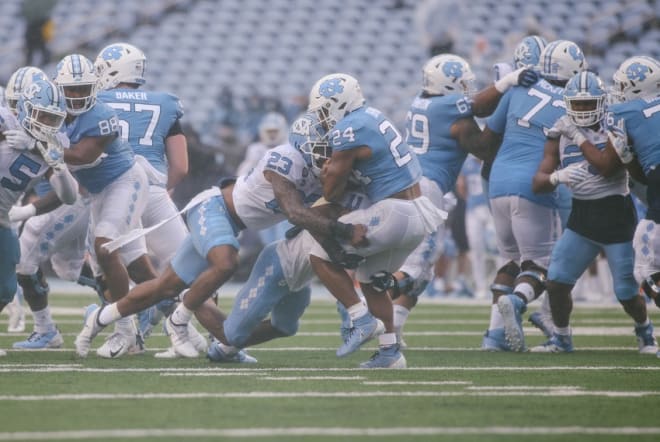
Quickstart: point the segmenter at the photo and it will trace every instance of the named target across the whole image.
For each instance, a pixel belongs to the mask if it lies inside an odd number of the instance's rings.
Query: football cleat
[[[137,335],[125,335],[119,332],[112,333],[102,346],[97,349],[97,355],[101,357],[110,359],[117,358],[129,353],[132,349],[133,354],[139,353],[139,346],[137,342]]]
[[[498,329],[487,330],[482,340],[481,349],[485,351],[511,351],[511,349],[507,343],[505,337],[504,328],[496,328]]]
[[[641,354],[656,354],[658,351],[658,345],[653,333],[655,332],[653,326],[650,322],[646,327],[635,327],[635,333],[637,337],[639,352]]]
[[[574,351],[574,349],[571,336],[561,335],[555,333],[547,342],[542,345],[533,347],[529,350],[532,352],[541,353],[569,353]]]
[[[59,330],[55,329],[53,332],[41,333],[34,332],[24,341],[16,342],[11,346],[16,349],[35,349],[60,348],[63,344],[63,339]]]
[[[406,360],[401,352],[398,344],[388,346],[379,348],[368,361],[360,364],[360,368],[368,368],[366,369],[377,368],[402,369],[407,368]]]
[[[1,349],[0,350],[0,357],[6,356],[7,355],[6,351],[5,351]]]
[[[521,298],[514,294],[510,294],[501,296],[498,301],[498,308],[504,320],[504,330],[506,342],[512,351],[520,352],[525,350],[525,345],[524,334],[522,326],[522,315],[526,309],[526,304]]]
[[[94,338],[104,327],[98,323],[98,317],[102,307],[100,307],[95,304],[91,304],[86,309],[84,317],[84,325],[82,330],[75,339],[74,344],[76,349],[76,353],[81,357],[86,357],[91,346],[91,343]]]
[[[529,316],[528,321],[535,327],[541,331],[547,338],[551,338],[554,333],[554,324],[551,317],[544,315],[539,311],[533,313]]]
[[[209,347],[207,354],[207,358],[212,362],[225,363],[246,363],[250,364],[257,363],[257,359],[249,355],[245,350],[241,349],[233,353],[228,353],[224,351],[216,340],[214,340]]]
[[[379,328],[379,321],[369,313],[367,313],[353,322],[353,325],[343,345],[337,350],[336,355],[339,357],[347,356],[355,351],[364,343],[376,336]]]
[[[188,323],[180,325],[174,324],[172,321],[170,316],[165,322],[165,331],[169,338],[176,353],[182,357],[191,358],[195,358],[199,356],[199,352],[191,341],[188,329]]]

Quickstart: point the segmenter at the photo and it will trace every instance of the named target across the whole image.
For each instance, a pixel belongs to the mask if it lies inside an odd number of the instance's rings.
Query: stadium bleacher
[[[187,104],[188,119],[197,130],[208,125],[222,88],[228,86],[239,99],[254,93],[284,99],[304,94],[317,78],[332,71],[348,71],[360,79],[365,94],[375,106],[381,108],[396,121],[402,121],[410,98],[418,88],[420,68],[427,56],[414,20],[416,1],[408,0],[400,8],[388,8],[388,3],[359,0],[348,2],[317,2],[313,0],[175,0],[115,1],[59,0],[54,12],[55,36],[51,44],[54,60],[67,53],[78,52],[93,58],[98,50],[110,41],[123,40],[142,48],[148,56],[148,88],[168,90],[177,93]],[[613,71],[624,58],[637,53],[660,57],[660,1],[630,0],[557,0],[553,1],[487,0],[464,6],[468,10],[456,16],[460,23],[453,51],[470,59],[481,87],[489,81],[492,62],[509,60],[507,38],[513,32],[522,32],[531,18],[550,35],[575,41],[585,49],[591,68],[599,72],[606,82],[610,82]],[[0,24],[5,31],[0,36],[0,79],[6,81],[13,70],[22,65],[24,24],[20,18],[20,0],[4,0]],[[476,38],[486,38],[488,51],[473,59]],[[46,66],[46,72],[50,74],[54,66]]]

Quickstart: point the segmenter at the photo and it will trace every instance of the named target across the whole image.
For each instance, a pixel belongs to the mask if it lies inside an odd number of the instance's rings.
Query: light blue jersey
[[[354,177],[361,182],[369,198],[373,202],[379,201],[410,187],[420,180],[422,173],[421,167],[415,154],[406,143],[401,135],[391,122],[379,111],[370,107],[363,106],[349,114],[337,123],[333,130],[328,135],[328,139],[333,150],[340,151],[366,146],[371,147],[372,155],[368,159],[355,161],[353,171]]]
[[[638,99],[610,106],[605,120],[608,127],[619,126],[623,125],[631,146],[645,174],[649,178],[647,190],[648,210],[646,217],[660,223],[660,172],[656,169],[660,162],[660,137],[657,132],[660,127],[660,96],[652,99]]]
[[[542,159],[546,140],[546,131],[552,127],[558,118],[565,114],[565,106],[563,98],[563,88],[551,85],[543,79],[530,88],[514,87],[505,93],[493,114],[487,120],[487,127],[494,132],[505,135],[492,167],[489,179],[489,198],[513,195],[527,199],[537,204],[552,208],[558,208],[560,196],[567,197],[565,190],[550,193],[536,194],[532,191],[532,180]]]
[[[407,116],[406,141],[418,157],[424,176],[437,183],[443,194],[453,190],[458,176],[467,154],[450,135],[450,128],[458,120],[462,118],[471,118],[473,114],[470,100],[461,94],[442,95],[424,98],[416,97]]]
[[[97,98],[116,110],[123,140],[128,140],[135,154],[143,156],[161,173],[166,174],[168,168],[166,155],[165,142],[172,127],[183,115],[183,108],[178,97],[164,92],[144,91],[128,88],[118,88],[99,92]]]
[[[135,161],[133,152],[128,144],[119,137],[119,123],[115,111],[104,103],[97,101],[95,105],[88,111],[78,116],[70,123],[66,125],[66,132],[73,147],[85,137],[101,137],[115,135],[114,139],[107,145],[100,163],[95,166],[76,170],[74,174],[82,186],[92,193],[99,193],[108,185],[133,166]]]

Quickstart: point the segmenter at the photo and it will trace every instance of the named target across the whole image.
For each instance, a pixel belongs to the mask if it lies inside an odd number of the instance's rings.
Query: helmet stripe
[[[79,55],[75,54],[71,56],[72,68],[72,75],[75,77],[82,76],[82,70],[81,61]]]
[[[14,90],[14,93],[17,94],[21,92],[21,85],[26,74],[28,69],[27,67],[23,67],[18,70],[16,77],[16,79],[13,86]]]

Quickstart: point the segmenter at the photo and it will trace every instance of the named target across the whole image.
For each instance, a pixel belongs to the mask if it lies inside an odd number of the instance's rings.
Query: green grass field
[[[57,293],[51,296],[56,319],[65,337],[65,349],[53,351],[11,351],[0,362],[0,440],[166,440],[317,441],[338,440],[451,441],[490,440],[579,441],[660,441],[660,425],[657,420],[660,403],[660,358],[638,355],[630,321],[617,306],[595,307],[577,306],[573,316],[575,353],[567,355],[485,353],[477,350],[487,323],[489,305],[422,301],[410,318],[406,328],[408,370],[391,371],[359,370],[356,365],[369,358],[375,347],[374,342],[344,360],[334,356],[339,343],[338,318],[333,305],[326,297],[315,297],[303,319],[298,335],[249,350],[260,362],[250,366],[235,364],[212,365],[205,360],[158,360],[152,356],[170,343],[159,328],[147,341],[148,353],[116,360],[102,360],[93,351],[85,361],[74,356],[73,341],[81,326],[83,306],[95,300],[91,295]],[[7,316],[0,317],[0,348],[7,349],[31,330],[31,318],[24,334],[6,334]],[[528,345],[540,344],[544,338],[534,330],[528,329]],[[222,297],[221,305],[228,309],[232,299]],[[94,341],[94,347],[102,344],[104,334]],[[652,316],[658,316],[655,306],[648,307]]]

